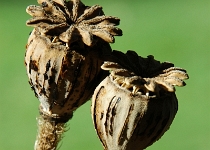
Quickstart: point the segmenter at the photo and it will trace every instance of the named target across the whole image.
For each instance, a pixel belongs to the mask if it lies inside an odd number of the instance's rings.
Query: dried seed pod
[[[47,116],[58,121],[65,122],[71,117],[74,110],[88,100],[101,74],[100,67],[104,56],[110,54],[111,49],[107,41],[101,40],[107,37],[98,36],[101,38],[93,36],[95,31],[106,31],[112,39],[114,35],[121,35],[122,31],[114,25],[119,25],[119,18],[108,16],[104,16],[101,6],[96,5],[91,7],[86,6],[78,0],[65,1],[61,0],[38,0],[38,3],[42,6],[28,6],[26,10],[33,18],[27,21],[27,25],[35,27],[28,40],[25,62],[27,69],[27,73],[29,77],[29,82],[36,95],[39,99],[41,103],[40,110],[42,115]],[[98,44],[93,45],[94,41]]]
[[[89,100],[95,88],[106,75],[107,73],[101,70],[100,67],[103,61],[100,56],[103,55],[103,51],[109,53],[110,47],[105,45],[101,46],[100,44],[92,47],[86,47],[86,49],[82,49],[75,45],[70,48],[63,45],[59,42],[53,43],[49,38],[39,34],[35,29],[31,35],[28,42],[25,60],[29,82],[35,94],[40,102],[40,111],[41,117],[45,119],[44,123],[48,122],[56,130],[60,128],[55,127],[68,121],[72,116],[74,111],[88,100]],[[42,129],[41,127],[47,127],[47,125],[44,125],[39,128],[40,133],[38,133],[36,144],[37,148],[35,149],[40,150],[48,144],[54,147],[58,142],[56,137],[59,136],[56,131],[47,135],[40,131],[52,131],[47,129]],[[49,144],[49,137],[50,139],[54,134],[55,138],[54,144]],[[49,150],[55,148],[49,146]],[[41,137],[43,139],[38,139]]]
[[[184,69],[173,67],[173,64],[168,62],[161,63],[157,61],[151,55],[147,58],[143,58],[139,56],[133,51],[129,51],[125,54],[115,51],[113,53],[113,62],[105,62],[101,67],[108,71],[110,66],[111,74],[101,82],[96,89],[92,98],[92,105],[91,109],[93,122],[96,130],[105,150],[141,150],[151,145],[161,137],[169,128],[178,110],[178,102],[175,93],[174,85],[180,86],[184,86],[183,79],[187,79],[188,75]],[[113,72],[119,72],[116,76]],[[127,69],[125,76],[123,74]],[[130,76],[128,76],[128,71],[130,72]],[[119,73],[122,69],[121,75]]]
[[[62,0],[38,0],[39,6],[28,6],[26,10],[32,17],[26,24],[34,28],[30,36],[26,47],[25,62],[30,85],[40,102],[40,113],[44,124],[49,124],[53,127],[48,130],[46,125],[38,126],[40,127],[36,143],[36,149],[55,149],[57,145],[56,137],[61,137],[57,133],[57,126],[60,124],[61,129],[67,121],[72,117],[74,111],[91,97],[95,88],[100,82],[104,78],[107,76],[108,72],[101,70],[100,66],[102,65],[104,58],[109,57],[112,50],[108,42],[114,42],[114,36],[118,35],[122,35],[122,31],[115,26],[119,24],[119,18],[110,16],[105,16],[102,10],[102,7],[97,5],[90,7],[84,5],[80,0],[72,0],[68,1]],[[52,147],[44,145],[50,139],[53,144],[48,144],[52,146]],[[50,132],[48,134],[41,132],[45,130]],[[51,138],[53,134],[55,138]],[[50,133],[51,130],[54,133]]]
[[[48,38],[39,34],[35,29],[31,35],[28,42],[26,55],[25,60],[29,82],[35,93],[41,103],[40,108],[40,113],[44,116],[57,122],[64,122],[68,121],[71,117],[73,111],[88,100],[92,94],[95,87],[100,81],[103,73],[100,69],[100,65],[102,64],[102,60],[99,55],[102,55],[101,51],[97,51],[99,47],[94,47],[83,49],[78,48],[77,46],[69,48],[59,42],[54,43]],[[109,47],[104,50],[110,50]]]

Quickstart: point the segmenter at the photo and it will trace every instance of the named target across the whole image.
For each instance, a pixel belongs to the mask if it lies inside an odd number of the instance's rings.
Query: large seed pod
[[[63,122],[66,122],[72,115],[73,111],[88,100],[93,92],[94,88],[99,82],[102,77],[103,71],[101,71],[100,67],[104,58],[110,55],[111,51],[112,51],[108,43],[110,42],[114,42],[114,35],[122,35],[122,31],[115,26],[119,24],[119,18],[110,16],[105,16],[100,5],[91,6],[93,7],[85,6],[80,0],[72,0],[68,1],[62,0],[38,0],[38,3],[42,6],[29,5],[25,11],[33,17],[26,22],[26,25],[35,27],[28,40],[25,61],[27,72],[31,86],[41,103],[40,108],[40,113],[46,118]]]
[[[169,128],[178,110],[178,102],[175,93],[174,85],[183,86],[186,84],[182,80],[189,78],[185,70],[177,67],[173,67],[173,64],[168,62],[161,63],[157,61],[151,56],[147,58],[143,58],[139,56],[133,51],[129,51],[125,54],[115,51],[113,54],[116,62],[106,62],[102,65],[102,69],[111,71],[109,76],[104,79],[97,87],[92,98],[92,105],[91,109],[93,122],[96,130],[105,150],[141,150],[151,145],[161,137]],[[150,65],[150,68],[145,67]],[[140,74],[142,71],[145,74]],[[122,59],[121,61],[116,58]],[[141,72],[137,71],[141,69]]]
[[[31,34],[28,41],[26,54],[25,58],[25,62],[29,79],[29,82],[36,95],[41,103],[40,106],[40,111],[42,115],[46,118],[53,120],[57,122],[64,122],[68,121],[71,117],[74,110],[86,102],[91,96],[94,90],[94,89],[103,77],[104,72],[100,68],[102,61],[102,57],[100,57],[103,51],[109,51],[110,47],[103,48],[102,46],[95,45],[94,47],[83,49],[79,48],[77,45],[70,47],[72,48],[67,47],[60,42],[53,43],[48,37],[41,35],[35,29]],[[100,47],[100,51],[98,50]]]
[[[35,27],[34,28],[28,40],[25,60],[25,64],[27,69],[27,73],[31,87],[41,103],[40,106],[40,111],[41,117],[39,117],[38,122],[39,129],[38,130],[37,140],[35,144],[35,149],[40,150],[44,149],[48,150],[56,149],[59,141],[61,140],[62,134],[65,130],[65,123],[73,116],[73,111],[86,102],[91,96],[95,88],[106,75],[107,73],[101,70],[100,67],[102,65],[104,58],[108,57],[112,51],[108,43],[114,43],[114,36],[122,35],[122,31],[116,27],[119,23],[120,19],[116,17],[109,16],[105,16],[101,6],[95,5],[90,7],[85,5],[79,0],[72,0],[68,1],[64,0],[38,0],[39,6],[29,5],[25,11],[33,17],[25,23],[29,26]]]

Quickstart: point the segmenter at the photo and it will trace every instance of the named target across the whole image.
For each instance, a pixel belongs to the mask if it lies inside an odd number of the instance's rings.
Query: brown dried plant
[[[175,66],[171,63],[167,62],[161,63],[152,56],[145,58],[140,57],[133,51],[129,51],[125,54],[121,52],[112,50],[109,44],[114,42],[114,36],[122,36],[122,31],[116,27],[119,23],[120,19],[116,17],[109,16],[105,16],[101,6],[97,5],[91,6],[86,6],[79,0],[38,0],[39,6],[32,5],[27,7],[26,11],[33,17],[25,23],[34,28],[30,35],[26,46],[25,63],[30,85],[36,96],[40,102],[38,122],[38,133],[35,145],[35,150],[55,150],[66,129],[66,122],[72,118],[74,111],[88,100],[94,92],[92,99],[92,116],[95,128],[105,150],[141,150],[149,146],[161,137],[170,126],[175,116],[178,109],[178,102],[175,94],[175,90],[174,86],[184,86],[185,82],[182,80],[188,79],[188,75],[184,69]]]
[[[178,109],[178,102],[175,94],[175,90],[174,86],[184,86],[185,84],[184,79],[188,79],[188,75],[184,69],[175,66],[171,63],[167,62],[160,63],[159,61],[155,60],[153,56],[148,56],[146,59],[139,56],[133,51],[129,51],[125,54],[114,50],[112,61],[106,62],[102,65],[102,69],[110,71],[110,75],[101,82],[96,89],[92,98],[92,116],[95,128],[105,150],[141,150],[151,145],[161,137],[169,128],[175,116]]]
[[[27,45],[26,44],[25,64],[30,85],[40,102],[40,110],[42,126],[39,124],[39,131],[36,142],[35,149],[56,149],[59,140],[60,134],[57,130],[61,128],[65,128],[65,124],[72,116],[74,111],[88,100],[89,100],[95,88],[107,74],[107,73],[99,68],[103,63],[104,58],[109,57],[112,51],[109,45],[110,42],[114,42],[114,35],[122,35],[122,31],[115,26],[119,24],[119,18],[104,15],[101,6],[97,5],[89,7],[84,5],[81,1],[77,0],[63,1],[65,0],[38,0],[39,6],[32,5],[27,7],[26,12],[32,16],[32,18],[28,20],[26,24],[34,28],[29,37]],[[50,130],[46,127],[51,125]]]

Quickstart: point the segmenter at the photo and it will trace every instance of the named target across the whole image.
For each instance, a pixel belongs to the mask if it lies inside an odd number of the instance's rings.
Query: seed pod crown
[[[38,0],[38,3],[42,6],[33,6],[35,5],[28,6],[26,10],[33,18],[27,21],[27,25],[35,27],[43,34],[49,35],[53,35],[55,39],[53,40],[59,40],[69,45],[76,41],[83,41],[86,45],[91,46],[96,42],[98,38],[100,38],[109,43],[114,43],[114,36],[117,35],[119,36],[122,35],[122,31],[115,26],[119,24],[120,19],[116,17],[109,16],[105,16],[101,6],[95,5],[90,7],[85,5],[79,0],[72,0],[68,1],[62,0]]]
[[[116,83],[122,87],[129,89],[127,90],[132,90],[133,95],[134,93],[140,92],[145,95],[150,96],[151,93],[156,96],[160,96],[160,93],[165,91],[170,92],[175,92],[175,87],[173,86],[184,86],[187,84],[182,80],[188,79],[188,75],[185,70],[179,67],[174,67],[174,64],[167,62],[160,63],[159,61],[155,60],[153,56],[151,56],[151,55],[146,58],[139,56],[133,51],[128,51],[125,55],[121,52],[117,51],[113,51],[113,58],[114,62],[107,61],[100,67],[105,70],[110,70],[111,74],[110,74],[113,78]]]

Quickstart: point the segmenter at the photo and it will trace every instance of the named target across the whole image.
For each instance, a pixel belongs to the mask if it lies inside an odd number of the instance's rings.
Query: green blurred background
[[[187,69],[191,79],[187,81],[187,86],[183,88],[177,88],[177,95],[179,102],[179,111],[171,127],[160,140],[153,145],[146,149],[151,150],[207,150],[210,146],[210,88],[208,87],[210,84],[210,50],[210,0],[178,0],[174,1],[170,0],[105,0],[82,0],[87,5],[91,5],[98,4],[102,6],[106,15],[112,15],[121,18],[121,23],[120,27],[124,32],[124,36],[116,38],[116,43],[111,45],[113,49],[117,49],[124,52],[130,49],[137,51],[139,55],[145,57],[150,54],[154,55],[157,60],[173,62],[177,66]],[[36,136],[37,128],[36,118],[38,115],[38,108],[39,102],[35,97],[29,86],[24,65],[24,61],[25,47],[29,33],[33,29],[30,27],[25,27],[25,21],[31,17],[24,11],[28,5],[33,4],[37,5],[36,0],[24,0],[18,1],[10,0],[10,1],[0,1],[0,150],[26,150],[33,149],[34,141]],[[65,133],[65,136],[62,142],[61,150],[103,150],[94,130],[90,114],[90,101],[75,112],[74,118],[69,123],[69,131]]]

